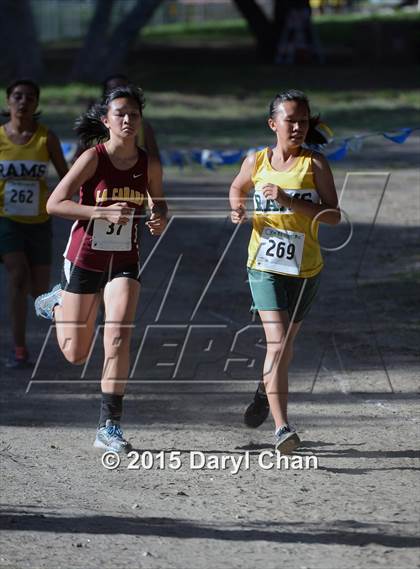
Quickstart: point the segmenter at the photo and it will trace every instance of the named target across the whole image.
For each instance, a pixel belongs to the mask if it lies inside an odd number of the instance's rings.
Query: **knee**
[[[64,356],[68,362],[74,365],[82,365],[86,362],[87,358],[87,354],[83,354],[79,352],[71,350],[62,350],[62,352]]]
[[[131,327],[119,327],[113,326],[111,330],[105,330],[104,342],[105,352],[109,354],[111,353],[115,354],[129,349],[131,337]]]
[[[293,344],[290,342],[279,341],[281,342],[267,344],[267,356],[270,360],[275,362],[280,365],[284,363],[288,364],[292,358],[293,354]]]
[[[88,355],[88,351],[86,350],[86,346],[79,345],[75,342],[71,340],[66,339],[60,346],[62,352],[67,361],[74,365],[81,365],[85,363],[87,359]]]
[[[284,356],[286,349],[286,345],[282,342],[273,342],[267,344],[267,354],[271,359],[275,359],[275,360],[279,359],[282,355]]]

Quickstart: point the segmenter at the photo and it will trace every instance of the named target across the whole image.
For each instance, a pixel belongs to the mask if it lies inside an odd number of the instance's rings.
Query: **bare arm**
[[[334,181],[331,169],[325,157],[320,154],[315,154],[312,161],[314,173],[315,186],[321,199],[321,206],[316,206],[321,208],[322,213],[318,216],[318,221],[326,224],[335,225],[339,223],[341,219],[341,214],[338,205],[338,200]]]
[[[122,224],[126,224],[129,219],[130,208],[128,208],[126,203],[116,203],[106,207],[101,207],[78,204],[72,200],[72,197],[79,192],[81,185],[91,178],[96,171],[98,160],[95,149],[90,149],[83,153],[69,171],[60,182],[51,195],[47,203],[47,213],[72,220],[88,220],[92,218],[105,219],[113,223]]]
[[[51,161],[60,179],[61,179],[66,175],[68,171],[68,167],[65,159],[63,153],[60,142],[58,138],[55,133],[49,130],[47,136],[47,146],[48,152],[50,156]]]
[[[144,142],[148,157],[149,185],[150,188],[150,181],[152,178],[152,183],[154,187],[152,191],[156,197],[163,197],[162,184],[163,186],[163,174],[159,151],[154,132],[149,122],[145,121],[143,122],[144,136]],[[153,212],[154,202],[150,190],[148,193],[148,204],[151,211]]]
[[[146,223],[152,235],[160,235],[164,230],[167,224],[167,216],[168,208],[163,194],[162,169],[159,161],[149,159],[148,170],[148,199],[151,212],[150,220]]]
[[[155,205],[164,202],[163,191],[163,173],[160,161],[154,159],[148,156],[148,202],[149,208],[152,212]]]
[[[241,223],[246,220],[245,209],[245,203],[248,193],[253,186],[252,175],[256,158],[254,154],[247,157],[243,162],[239,173],[232,182],[229,193],[229,199],[232,211],[231,214],[231,219],[233,223]]]
[[[266,198],[276,200],[283,206],[293,210],[295,212],[306,216],[311,219],[316,218],[318,222],[335,225],[340,222],[341,216],[334,182],[331,170],[325,157],[320,154],[314,154],[312,161],[314,176],[315,187],[321,199],[321,204],[315,204],[309,201],[292,198],[280,188],[272,184],[267,184],[261,189]]]
[[[144,136],[144,142],[146,150],[151,161],[156,161],[160,163],[160,157],[159,150],[154,132],[152,127],[148,121],[144,120],[143,122]]]

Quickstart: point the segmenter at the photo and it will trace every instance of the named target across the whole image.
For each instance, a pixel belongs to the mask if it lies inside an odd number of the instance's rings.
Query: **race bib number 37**
[[[261,269],[293,275],[299,275],[302,258],[305,234],[284,230],[278,230],[266,227],[262,232],[260,245],[255,262],[255,268]]]
[[[5,182],[4,195],[4,211],[6,215],[27,216],[37,216],[39,213],[39,204],[40,194],[38,181],[30,180],[9,180]]]
[[[133,209],[129,220],[126,225],[118,225],[105,220],[97,219],[94,222],[92,241],[92,249],[106,251],[130,251],[132,248],[132,232],[134,209]]]

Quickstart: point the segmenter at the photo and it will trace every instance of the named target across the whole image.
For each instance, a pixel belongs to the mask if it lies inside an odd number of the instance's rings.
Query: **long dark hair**
[[[82,115],[75,121],[75,130],[83,146],[88,147],[97,142],[101,142],[109,139],[109,131],[102,121],[102,118],[106,116],[110,104],[113,100],[121,98],[129,98],[135,101],[139,108],[141,115],[145,102],[142,90],[133,85],[118,87],[107,93],[103,101],[93,105]]]
[[[306,105],[309,117],[309,128],[305,140],[305,144],[316,145],[320,145],[325,144],[329,141],[323,133],[317,130],[317,126],[321,124],[320,115],[313,116],[311,113],[310,105],[308,97],[302,91],[291,89],[277,94],[271,102],[269,108],[269,117],[273,119],[278,112],[281,104],[287,101],[297,101]]]
[[[16,79],[7,85],[6,89],[6,93],[7,99],[10,97],[14,90],[18,86],[23,85],[31,87],[34,91],[38,102],[39,101],[40,93],[40,88],[38,84],[32,80],[25,78],[20,79]],[[4,117],[10,118],[10,111],[5,109],[0,110],[0,115]],[[32,115],[36,121],[42,113],[38,111]]]

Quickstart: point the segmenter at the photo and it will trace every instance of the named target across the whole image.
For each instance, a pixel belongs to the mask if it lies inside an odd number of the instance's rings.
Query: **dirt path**
[[[243,427],[242,414],[259,374],[263,353],[258,343],[262,329],[250,319],[248,293],[243,266],[249,228],[241,228],[227,249],[234,228],[222,218],[210,218],[209,211],[219,209],[211,199],[200,202],[201,219],[177,215],[170,232],[147,263],[133,351],[134,371],[126,399],[125,431],[139,453],[150,451],[142,460],[154,459],[150,469],[128,469],[129,459],[124,457],[119,468],[107,471],[92,447],[98,408],[98,371],[101,365],[101,349],[96,346],[83,375],[63,361],[52,338],[47,342],[31,384],[29,372],[10,372],[1,367],[1,506],[0,569],[54,569],[130,567],[139,568],[298,568],[413,567],[419,560],[419,508],[415,500],[419,490],[418,339],[419,324],[418,275],[419,172],[417,166],[420,138],[412,136],[403,147],[386,143],[371,144],[363,156],[334,168],[339,188],[348,170],[365,172],[350,179],[341,202],[353,223],[354,235],[348,246],[327,255],[321,294],[298,339],[291,377],[291,416],[305,442],[295,462],[265,470],[270,457],[261,453],[271,450],[272,428],[270,421],[254,432]],[[224,199],[230,177],[223,172],[199,177],[196,172],[182,177],[174,172],[168,181],[168,195],[190,197],[183,205],[175,200],[173,212],[197,211],[196,196]],[[230,460],[224,469],[190,469],[190,460],[200,458],[199,451],[213,463],[225,456],[244,459],[236,475]],[[29,316],[31,352],[39,355],[49,326]],[[334,247],[347,238],[348,225],[321,233],[322,242]],[[68,224],[56,222],[56,279]],[[386,176],[371,172],[392,172],[374,227],[372,225]],[[3,356],[7,351],[5,301],[1,309]],[[310,457],[318,459],[318,468],[298,469]],[[144,236],[144,258],[156,242]],[[4,299],[4,272],[0,273]]]

